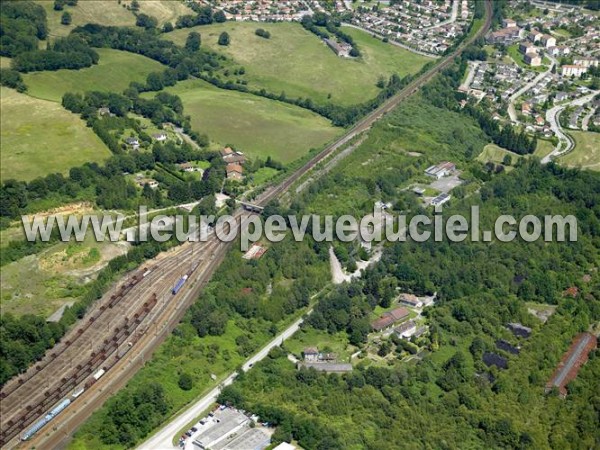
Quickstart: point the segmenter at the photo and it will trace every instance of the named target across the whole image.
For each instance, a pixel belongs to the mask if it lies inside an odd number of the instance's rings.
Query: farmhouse
[[[328,38],[324,38],[324,42],[340,57],[349,57],[352,49],[351,45],[347,43],[339,43],[333,40]]]
[[[394,328],[394,331],[398,337],[403,338],[408,338],[414,335],[417,331],[417,325],[413,320],[409,320]]]
[[[238,181],[243,179],[243,169],[241,165],[234,163],[231,163],[227,164],[226,169],[227,179],[237,180]]]
[[[378,319],[372,322],[371,326],[374,331],[380,331],[388,329],[392,327],[396,323],[401,321],[405,319],[409,316],[409,312],[406,308],[400,307],[389,312],[385,313]]]
[[[424,305],[423,304],[418,298],[418,297],[412,294],[403,293],[402,295],[401,293],[398,299],[400,303],[416,308],[420,308]]]
[[[135,150],[139,149],[139,143],[138,139],[133,137],[128,137],[130,138],[126,138],[125,143],[133,149]]]
[[[314,362],[318,361],[319,352],[317,347],[308,347],[303,350],[304,361],[309,362]]]
[[[166,133],[162,132],[158,132],[160,133],[153,134],[152,137],[155,140],[159,142],[161,142],[166,141],[167,137]]]
[[[437,165],[431,166],[425,170],[425,174],[429,176],[434,178],[439,179],[448,175],[455,171],[456,167],[454,163],[448,162],[443,162]]]

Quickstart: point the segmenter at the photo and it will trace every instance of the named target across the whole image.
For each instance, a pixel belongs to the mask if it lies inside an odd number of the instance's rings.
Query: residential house
[[[502,24],[504,28],[507,28],[516,27],[517,25],[516,21],[512,19],[510,19],[506,18],[508,19],[503,19]]]
[[[525,55],[528,54],[537,54],[537,48],[532,44],[527,42],[523,42],[519,44],[519,52]]]
[[[545,34],[541,37],[540,41],[542,45],[546,48],[556,46],[556,38],[550,35],[546,34]]]
[[[537,30],[532,30],[529,34],[528,39],[535,43],[538,42],[542,38],[543,34]]]
[[[125,143],[133,149],[136,150],[138,150],[140,146],[139,141],[137,138],[133,137],[130,137],[125,139]]]
[[[526,101],[521,105],[521,112],[522,114],[527,116],[531,114],[532,112],[532,105],[531,103]]]
[[[567,93],[563,91],[559,91],[561,92],[557,92],[554,99],[554,103],[561,102],[567,100],[569,97],[568,93]]]
[[[306,347],[303,351],[303,353],[304,361],[309,362],[317,362],[319,358],[319,352],[317,348],[315,347]]]
[[[540,115],[536,115],[534,119],[535,124],[539,126],[543,126],[545,122],[544,118]]]
[[[152,135],[152,138],[157,141],[160,142],[166,141],[167,137],[167,134],[164,132],[160,132]]]
[[[227,179],[230,179],[239,181],[243,179],[243,170],[242,166],[236,163],[231,163],[227,164],[226,169]]]
[[[542,58],[538,55],[529,53],[524,55],[524,59],[525,63],[533,67],[535,67],[540,66],[542,62]]]

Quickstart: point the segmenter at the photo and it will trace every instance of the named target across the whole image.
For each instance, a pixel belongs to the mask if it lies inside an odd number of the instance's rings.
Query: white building
[[[576,65],[563,65],[561,68],[561,74],[564,76],[572,76],[579,77],[588,70],[587,69],[587,68],[582,66]]]

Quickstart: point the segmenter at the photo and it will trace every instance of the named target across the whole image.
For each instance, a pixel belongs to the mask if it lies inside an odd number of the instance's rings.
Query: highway
[[[135,273],[131,273],[94,304],[83,319],[53,348],[24,374],[8,382],[1,391],[0,447],[5,448],[34,448],[53,449],[63,447],[77,428],[114,393],[126,384],[171,332],[197,297],[225,256],[230,245],[214,237],[207,242],[187,243],[159,256]],[[451,54],[439,60],[435,66],[412,81],[404,88],[358,122],[341,137],[293,173],[281,183],[266,190],[254,203],[263,206],[288,191],[290,187],[317,164],[327,158],[357,135],[365,131],[450,64],[472,42],[485,34],[491,25],[491,3],[486,0],[486,21],[478,32],[464,42]],[[62,399],[67,398],[76,388],[86,386],[85,392],[68,408],[24,445],[19,445],[18,436]],[[190,277],[176,297],[171,294],[172,287],[185,273]],[[234,213],[240,224],[253,213],[241,209]],[[96,382],[91,375],[102,367],[107,373]],[[259,359],[269,351],[265,346],[265,352],[255,356]],[[123,346],[129,346],[130,350],[123,354]],[[144,276],[146,269],[151,270]]]

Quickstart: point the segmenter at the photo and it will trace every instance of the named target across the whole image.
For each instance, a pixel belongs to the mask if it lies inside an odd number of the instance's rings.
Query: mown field
[[[297,159],[314,147],[320,147],[340,133],[341,129],[332,126],[329,121],[318,115],[302,108],[252,95],[233,91],[222,90],[200,80],[187,80],[166,91],[180,96],[183,102],[186,115],[190,115],[192,119],[192,128],[202,133],[207,133],[211,139],[225,145],[232,145],[251,156],[263,158],[270,156],[277,160],[285,163]]]
[[[82,92],[94,90],[119,93],[128,87],[131,81],[144,82],[149,73],[164,70],[164,66],[153,60],[137,54],[111,49],[96,49],[100,57],[98,64],[91,67],[78,70],[66,70],[34,72],[23,75],[24,81],[28,88],[28,94],[37,98],[60,102],[65,92]]]
[[[568,132],[572,135],[576,143],[575,149],[563,157],[559,158],[558,161],[565,165],[572,167],[580,167],[586,169],[600,171],[600,134],[591,132],[575,131]]]
[[[317,102],[326,102],[330,93],[332,103],[344,105],[356,104],[374,97],[379,90],[375,85],[381,75],[388,77],[394,72],[402,76],[416,72],[431,59],[382,42],[359,30],[344,28],[357,42],[363,56],[357,59],[338,58],[318,37],[294,23],[263,23],[227,22],[223,23],[178,30],[163,36],[183,46],[190,31],[198,31],[202,37],[202,45],[225,53],[245,68],[249,87],[262,88],[275,93],[285,92],[288,97],[308,97]],[[216,41],[223,30],[230,34],[231,42],[227,47],[219,46]],[[271,39],[265,39],[255,35],[256,28],[263,28],[271,33]]]
[[[2,126],[0,132],[0,175],[3,180],[11,178],[22,180],[29,180],[55,172],[67,172],[69,168],[88,162],[105,160],[111,153],[96,135],[85,124],[79,117],[63,109],[59,104],[33,98],[2,86],[0,92],[0,112]]]

